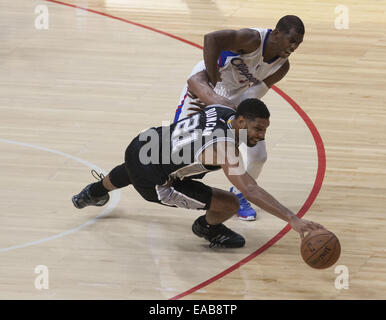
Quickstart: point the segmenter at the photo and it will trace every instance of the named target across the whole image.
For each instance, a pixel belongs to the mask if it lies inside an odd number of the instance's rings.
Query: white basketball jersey
[[[219,69],[221,73],[222,81],[217,83],[214,91],[218,94],[226,97],[232,100],[253,85],[258,83],[274,73],[287,61],[287,58],[275,57],[271,61],[263,62],[264,57],[263,56],[267,39],[272,29],[252,28],[259,32],[261,41],[259,48],[254,52],[246,54],[239,54],[229,51],[223,51],[219,59]]]

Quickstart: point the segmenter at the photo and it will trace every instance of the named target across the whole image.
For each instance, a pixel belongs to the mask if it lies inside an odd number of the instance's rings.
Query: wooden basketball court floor
[[[385,1],[275,1],[133,0],[51,1],[5,0],[0,3],[1,44],[0,51],[0,187],[0,299],[364,299],[386,299],[386,196],[386,129],[385,80],[386,74]],[[342,247],[341,259],[330,269],[315,270],[305,265],[300,256],[298,234],[274,217],[259,210],[256,222],[244,222],[234,218],[227,224],[246,237],[247,245],[239,250],[209,249],[206,242],[192,235],[191,224],[200,212],[168,208],[145,202],[131,187],[114,192],[108,207],[77,210],[72,206],[71,197],[92,180],[91,168],[107,172],[122,161],[125,147],[141,130],[172,121],[182,87],[193,66],[202,58],[203,34],[214,30],[250,27],[274,27],[279,18],[287,13],[302,17],[306,27],[304,42],[291,58],[291,72],[263,98],[272,112],[271,125],[267,134],[268,161],[258,182],[293,211],[324,225],[339,237]],[[334,11],[339,4],[347,7],[349,20],[348,29],[336,29],[334,22],[339,14]],[[339,265],[347,266],[349,274],[347,289],[337,288],[335,267]],[[230,186],[219,172],[205,178],[207,184],[226,189]],[[40,277],[38,266],[46,266],[48,273],[48,288],[37,289]],[[48,12],[48,29],[36,29],[35,24],[41,12]]]

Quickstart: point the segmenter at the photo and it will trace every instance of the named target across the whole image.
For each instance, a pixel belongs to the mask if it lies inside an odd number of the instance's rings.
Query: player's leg
[[[267,159],[266,145],[264,140],[257,142],[255,147],[248,147],[244,144],[240,145],[239,149],[246,169],[250,176],[256,180],[260,174],[265,163]],[[240,202],[240,207],[238,211],[238,215],[239,219],[244,220],[251,221],[256,220],[256,211],[244,197],[240,191],[236,188],[233,185],[230,190],[232,192],[236,195]]]
[[[95,178],[95,173],[100,180],[100,181],[87,185],[80,193],[72,197],[72,202],[76,208],[81,209],[87,206],[102,206],[106,204],[109,200],[109,192],[115,189],[126,187],[130,184],[130,179],[127,172],[125,162],[111,170],[109,174],[105,178],[102,174],[98,175],[94,169],[92,172]]]
[[[223,223],[235,215],[239,207],[239,202],[236,196],[230,192],[210,187],[201,182],[195,180],[185,179],[181,181],[177,180],[172,183],[173,193],[164,192],[164,197],[161,192],[157,192],[163,199],[163,203],[170,200],[179,207],[184,207],[190,209],[201,209],[206,210],[206,213],[196,219],[192,226],[192,230],[198,237],[203,237],[210,242],[210,247],[214,247],[237,248],[245,245],[245,239],[240,235],[226,227]],[[175,199],[173,194],[176,195]]]
[[[192,100],[188,95],[188,86],[186,82],[185,85],[181,93],[178,106],[175,113],[174,120],[173,122],[176,122],[187,117],[188,114],[193,112],[187,109],[192,106],[194,107],[194,105],[190,105],[190,101],[192,101]],[[197,73],[205,69],[205,66],[204,61],[199,61],[195,66],[190,74],[188,78]]]
[[[99,182],[93,183],[86,186],[79,194],[75,195],[72,199],[74,206],[79,209],[92,205],[95,206],[103,206],[109,201],[109,192],[115,189],[122,188],[134,183],[132,182],[138,177],[143,182],[152,185],[152,181],[146,181],[147,171],[143,169],[148,166],[143,166],[138,158],[139,151],[141,144],[139,140],[139,136],[135,137],[126,149],[125,154],[125,162],[111,170],[109,174],[105,177],[99,174],[96,178],[101,180]],[[92,172],[95,178],[94,173],[97,173],[93,170]]]
[[[210,247],[238,248],[245,246],[245,241],[244,237],[228,228],[222,223],[234,216],[239,208],[239,202],[236,196],[231,193],[220,189],[212,188],[212,194],[210,208],[206,212],[206,214],[201,216],[196,219],[192,226],[193,233],[200,237],[203,237],[210,242]]]
[[[198,237],[203,237],[210,242],[210,247],[218,247],[235,248],[244,246],[245,240],[242,236],[231,230],[221,223],[236,215],[239,204],[236,196],[229,192],[207,186],[201,182],[195,180],[187,179],[182,180],[177,179],[165,185],[156,185],[152,187],[141,187],[141,181],[133,181],[133,185],[138,192],[145,200],[173,207],[198,210],[206,210],[206,214],[201,216],[196,219],[192,226],[192,230]]]

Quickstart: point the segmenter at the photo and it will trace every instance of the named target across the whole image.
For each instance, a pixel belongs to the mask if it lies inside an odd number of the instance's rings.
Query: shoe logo
[[[184,199],[180,199],[179,202],[179,207],[188,208],[188,202]]]
[[[224,247],[223,242],[224,242],[231,238],[229,236],[221,235],[217,235],[216,237],[212,238],[211,242],[209,246],[211,248],[219,248]]]

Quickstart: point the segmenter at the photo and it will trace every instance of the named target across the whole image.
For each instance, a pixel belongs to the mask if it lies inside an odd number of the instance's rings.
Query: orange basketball
[[[324,229],[312,230],[302,241],[301,246],[301,254],[303,259],[310,267],[318,269],[323,269],[328,268],[337,262],[340,256],[341,248],[340,243],[337,237],[331,232]]]

